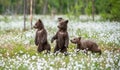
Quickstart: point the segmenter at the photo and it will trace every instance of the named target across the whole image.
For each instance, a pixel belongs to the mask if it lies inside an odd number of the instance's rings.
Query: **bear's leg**
[[[57,53],[55,52],[59,51],[58,45],[57,42],[54,49],[54,53]]]
[[[57,47],[54,48],[54,53],[59,52],[59,48]]]
[[[102,50],[97,47],[93,47],[93,49],[91,50],[94,54],[95,51],[95,53],[99,53],[100,56],[102,52],[100,51]]]
[[[67,48],[65,47],[61,49],[60,52],[62,53],[67,52]]]
[[[57,45],[56,45],[54,49],[55,56],[56,55],[58,54],[60,50]]]
[[[45,47],[46,53],[50,53],[51,49],[50,44],[47,44]]]
[[[50,45],[48,45],[47,53],[50,53],[51,49]]]
[[[98,48],[96,52],[99,53],[100,56],[102,54],[101,49]]]
[[[62,53],[64,53],[65,57],[66,56],[68,55],[67,50],[67,48],[65,47],[59,51]]]
[[[39,53],[43,51],[42,45],[39,44],[37,50]]]

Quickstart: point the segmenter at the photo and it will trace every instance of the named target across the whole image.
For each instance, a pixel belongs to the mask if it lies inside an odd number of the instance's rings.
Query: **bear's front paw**
[[[38,44],[34,44],[37,46],[38,46]]]
[[[35,45],[38,46],[38,42],[35,42]]]
[[[68,46],[64,46],[67,48],[68,48]]]

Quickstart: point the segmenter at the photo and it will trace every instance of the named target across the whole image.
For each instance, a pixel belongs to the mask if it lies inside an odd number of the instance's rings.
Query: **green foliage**
[[[28,67],[23,64],[17,68],[19,69],[17,70],[28,70]]]
[[[32,48],[31,48],[27,50],[27,53],[31,56],[36,55],[36,53],[37,51]],[[35,47],[35,49],[36,49],[36,48]]]
[[[67,14],[69,16],[74,15],[77,19],[81,14],[84,15],[82,14],[91,15],[92,13],[92,0],[33,0],[33,13],[38,14],[43,14],[43,13],[47,14],[51,14],[51,10],[52,11],[54,10],[56,14]],[[101,15],[104,20],[119,21],[120,21],[120,1],[118,0],[94,0],[94,4],[95,8],[94,7],[95,11],[95,14],[100,15]],[[10,1],[4,0],[0,0],[0,14],[8,14],[6,13],[11,14],[9,13],[14,14],[12,13],[22,14],[23,12],[23,0],[18,1],[16,0],[8,0]],[[31,13],[29,12],[30,8],[29,10],[30,5],[30,1],[28,0],[25,1],[27,2],[26,5],[27,7],[26,12],[27,14]],[[46,10],[44,13],[44,9]],[[20,9],[22,10],[19,10]]]
[[[86,9],[85,7],[85,12],[87,15],[91,15],[92,11],[92,2],[90,0],[87,4]]]
[[[0,48],[0,53],[5,54],[7,51],[8,50],[4,48]]]
[[[3,21],[7,23],[10,22],[10,21],[7,16],[4,16],[4,18],[0,19],[0,21]]]
[[[26,53],[27,51],[25,47],[21,44],[16,44],[15,48],[14,46],[12,53],[13,51],[13,54],[17,54],[22,55]]]
[[[106,20],[116,21],[120,21],[120,12],[119,14],[120,10],[120,1],[118,0],[101,0],[99,4],[100,6],[99,7],[101,8],[98,8],[98,11],[102,11],[100,13],[103,19]]]

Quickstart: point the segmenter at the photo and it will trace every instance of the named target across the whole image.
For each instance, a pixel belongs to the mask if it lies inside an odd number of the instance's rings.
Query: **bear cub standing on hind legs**
[[[43,24],[41,20],[39,19],[35,24],[33,27],[36,29],[37,29],[35,39],[35,43],[37,47],[38,45],[37,51],[40,52],[44,51],[44,50],[48,51],[45,53],[49,53],[51,50],[50,44],[48,43],[47,38],[47,34],[46,29],[45,29]]]
[[[56,34],[55,34],[51,40],[51,42],[52,44],[54,40],[56,40],[56,44],[54,49],[54,53],[56,53],[58,51],[65,54],[66,56],[67,54],[67,50],[69,42],[69,38],[68,34],[67,29],[68,20],[63,20],[63,19],[59,21],[58,29],[59,29]]]
[[[93,52],[101,54],[101,49],[99,49],[98,45],[94,42],[90,40],[81,40],[81,37],[77,37],[79,38],[75,38],[71,40],[72,43],[77,44],[77,49],[80,50],[86,50],[86,54],[88,50],[89,51],[92,51],[93,54]]]

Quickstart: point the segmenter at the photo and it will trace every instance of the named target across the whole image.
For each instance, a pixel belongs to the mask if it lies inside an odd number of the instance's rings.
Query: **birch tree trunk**
[[[30,1],[30,18],[31,28],[32,30],[32,17],[33,19],[32,10],[32,5],[33,1],[31,0]]]
[[[43,12],[43,14],[46,14],[47,10],[48,0],[44,0]]]
[[[95,12],[94,14],[95,9],[94,4],[94,0],[92,0],[92,18],[94,22],[94,16]]]
[[[23,0],[24,4],[24,30],[26,30],[26,0]]]

